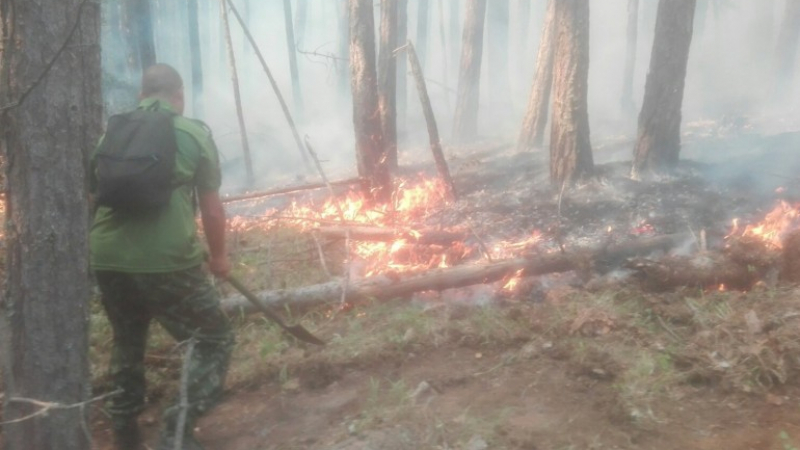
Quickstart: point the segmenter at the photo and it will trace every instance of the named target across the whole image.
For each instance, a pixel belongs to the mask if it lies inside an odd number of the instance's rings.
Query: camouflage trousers
[[[96,278],[100,288],[102,302],[112,327],[114,343],[110,366],[113,388],[123,392],[110,399],[108,409],[116,425],[135,418],[144,410],[146,393],[144,359],[149,324],[155,318],[177,342],[182,342],[194,337],[195,343],[188,367],[186,430],[191,430],[196,419],[217,403],[221,395],[234,340],[230,322],[221,310],[218,294],[201,268],[165,273],[136,274],[111,271],[96,271]],[[178,398],[174,404],[165,409],[163,416],[165,429],[174,429],[181,408]]]

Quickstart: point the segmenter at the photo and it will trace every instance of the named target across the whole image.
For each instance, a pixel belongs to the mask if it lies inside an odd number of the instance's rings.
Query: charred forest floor
[[[224,450],[276,450],[527,449],[534,450],[601,449],[796,449],[800,442],[800,288],[766,272],[747,289],[721,291],[719,285],[655,286],[622,261],[576,271],[523,279],[515,292],[503,292],[503,282],[408,298],[282,311],[291,322],[300,322],[329,343],[321,349],[294,341],[261,316],[235,317],[237,343],[223,402],[199,423],[196,434],[206,448]],[[518,249],[529,254],[624,242],[662,234],[688,233],[697,239],[672,253],[647,255],[652,262],[679,254],[694,260],[723,252],[733,218],[756,223],[781,200],[800,201],[800,183],[788,157],[800,143],[800,134],[772,135],[734,134],[704,127],[685,138],[684,162],[673,178],[640,183],[628,179],[628,162],[613,162],[631,150],[629,142],[607,142],[596,147],[597,179],[561,194],[549,186],[545,153],[515,154],[508,145],[484,143],[448,154],[461,199],[422,218],[426,226],[439,227],[468,223],[471,233],[465,245],[513,242],[535,233],[541,236],[536,246]],[[327,280],[309,235],[290,229],[249,227],[231,234],[238,274],[255,289],[288,288]],[[152,448],[158,434],[158,411],[177,394],[182,354],[160,328],[154,329],[148,354],[149,407],[140,420]],[[96,392],[107,391],[106,367],[111,333],[97,304],[92,315],[92,361]],[[93,432],[97,449],[110,449],[110,430],[101,408],[93,413]],[[267,203],[232,207],[233,214],[252,215]],[[322,246],[333,261],[341,248]],[[697,248],[701,234],[707,249]]]

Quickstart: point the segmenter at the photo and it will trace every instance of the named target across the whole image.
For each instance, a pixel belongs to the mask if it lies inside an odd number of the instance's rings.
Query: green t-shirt
[[[177,186],[173,192],[168,206],[157,210],[135,215],[118,213],[106,207],[99,207],[95,215],[90,237],[92,267],[96,270],[108,270],[132,273],[160,273],[181,270],[199,265],[205,260],[206,252],[197,235],[193,194],[195,187],[199,192],[219,190],[221,177],[217,150],[209,131],[201,122],[175,115],[174,122],[178,147],[174,176]],[[174,110],[167,102],[149,97],[140,103],[139,108],[147,108],[158,102],[160,108]]]

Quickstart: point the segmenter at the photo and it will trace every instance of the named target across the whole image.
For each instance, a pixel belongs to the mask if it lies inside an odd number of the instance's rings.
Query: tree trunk
[[[525,151],[542,147],[547,123],[553,79],[553,59],[555,35],[554,21],[555,17],[555,0],[549,0],[547,13],[545,17],[536,63],[536,69],[527,110],[518,142],[518,151]]]
[[[491,78],[493,82],[493,95],[495,106],[504,109],[510,108],[511,99],[509,65],[509,50],[510,0],[492,0],[488,3],[487,20],[488,63],[491,71]]]
[[[397,104],[397,124],[398,140],[402,140],[406,129],[407,103],[408,92],[407,63],[406,58],[400,57],[396,57],[397,73],[396,88]],[[398,14],[397,18],[398,24],[397,43],[401,45],[407,42],[408,38],[408,0],[397,0],[398,4]]]
[[[628,0],[627,14],[628,12],[626,34],[627,38],[626,45],[626,57],[625,61],[623,86],[621,102],[621,106],[623,113],[626,117],[630,117],[634,114],[635,108],[635,103],[633,99],[633,83],[635,67],[638,38],[639,4],[639,0]]]
[[[91,390],[88,357],[88,302],[91,296],[89,279],[88,238],[89,210],[86,190],[86,161],[101,132],[100,4],[78,0],[0,0],[0,150],[6,162],[5,282],[0,329],[2,346],[4,394],[4,446],[10,450],[82,450],[91,448],[90,438],[85,433],[89,408],[56,409],[29,419],[12,422],[39,411],[42,407],[14,400],[24,398],[64,405],[74,405],[88,400]]]
[[[460,27],[461,23],[461,10],[460,6],[463,0],[448,1],[449,7],[449,30],[451,46],[450,44],[451,52],[446,57],[451,58],[451,66],[455,68],[459,64],[461,37]]]
[[[293,98],[295,107],[295,115],[299,116],[303,116],[303,103],[302,94],[300,86],[299,73],[293,23],[293,16],[291,6],[291,0],[283,0],[286,37],[292,83]]]
[[[125,35],[127,58],[129,70],[134,74],[137,79],[142,70],[156,63],[155,45],[150,0],[123,0],[122,12]]]
[[[588,114],[589,30],[589,0],[555,0],[555,39],[553,81],[553,116],[551,130],[550,155],[550,177],[553,185],[561,187],[589,177],[593,171],[593,162]]]
[[[389,170],[394,171],[398,168],[397,135],[397,104],[396,100],[397,60],[393,52],[397,47],[397,24],[398,0],[381,0],[380,51],[378,72],[379,80],[379,107],[385,148]]]
[[[391,181],[384,144],[379,103],[376,66],[373,6],[371,0],[350,0],[350,47],[351,87],[353,98],[353,117],[356,142],[356,151],[359,175],[367,181],[365,192],[378,202],[387,202],[391,196]]]
[[[297,46],[302,48],[305,42],[305,38],[307,29],[309,0],[297,0],[297,9],[295,15],[295,25],[294,27]]]
[[[668,173],[676,168],[679,160],[681,111],[691,41],[696,0],[661,0],[658,9],[653,47],[642,108],[639,116],[638,137],[634,153],[632,176],[635,180],[646,176]]]
[[[200,47],[200,39],[198,19],[198,7],[197,0],[188,0],[188,24],[190,45],[192,93],[193,116],[200,118],[204,116],[202,92],[203,92],[203,81],[202,58]]]
[[[228,17],[226,0],[220,0],[222,19],[226,44],[234,94],[234,98],[242,143],[243,152],[246,174],[246,182],[248,186],[252,186],[255,181],[249,144],[245,120],[244,119],[236,61],[232,42]]]
[[[417,19],[417,33],[416,46],[418,50],[418,57],[424,70],[427,61],[428,45],[428,35],[430,11],[429,4],[429,0],[418,0]]]
[[[777,46],[775,54],[775,62],[776,77],[774,99],[785,99],[791,97],[793,80],[795,71],[795,66],[797,55],[798,42],[800,39],[800,0],[786,0],[786,4],[784,12],[781,27],[777,39]]]
[[[482,57],[484,28],[487,0],[467,0],[463,34],[458,89],[453,131],[454,140],[463,143],[477,136],[481,63]]]

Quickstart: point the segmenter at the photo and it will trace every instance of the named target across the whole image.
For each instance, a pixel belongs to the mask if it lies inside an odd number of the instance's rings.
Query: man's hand
[[[208,261],[208,268],[211,273],[217,277],[221,279],[226,279],[230,273],[231,267],[230,259],[226,256],[218,258],[210,258]]]

